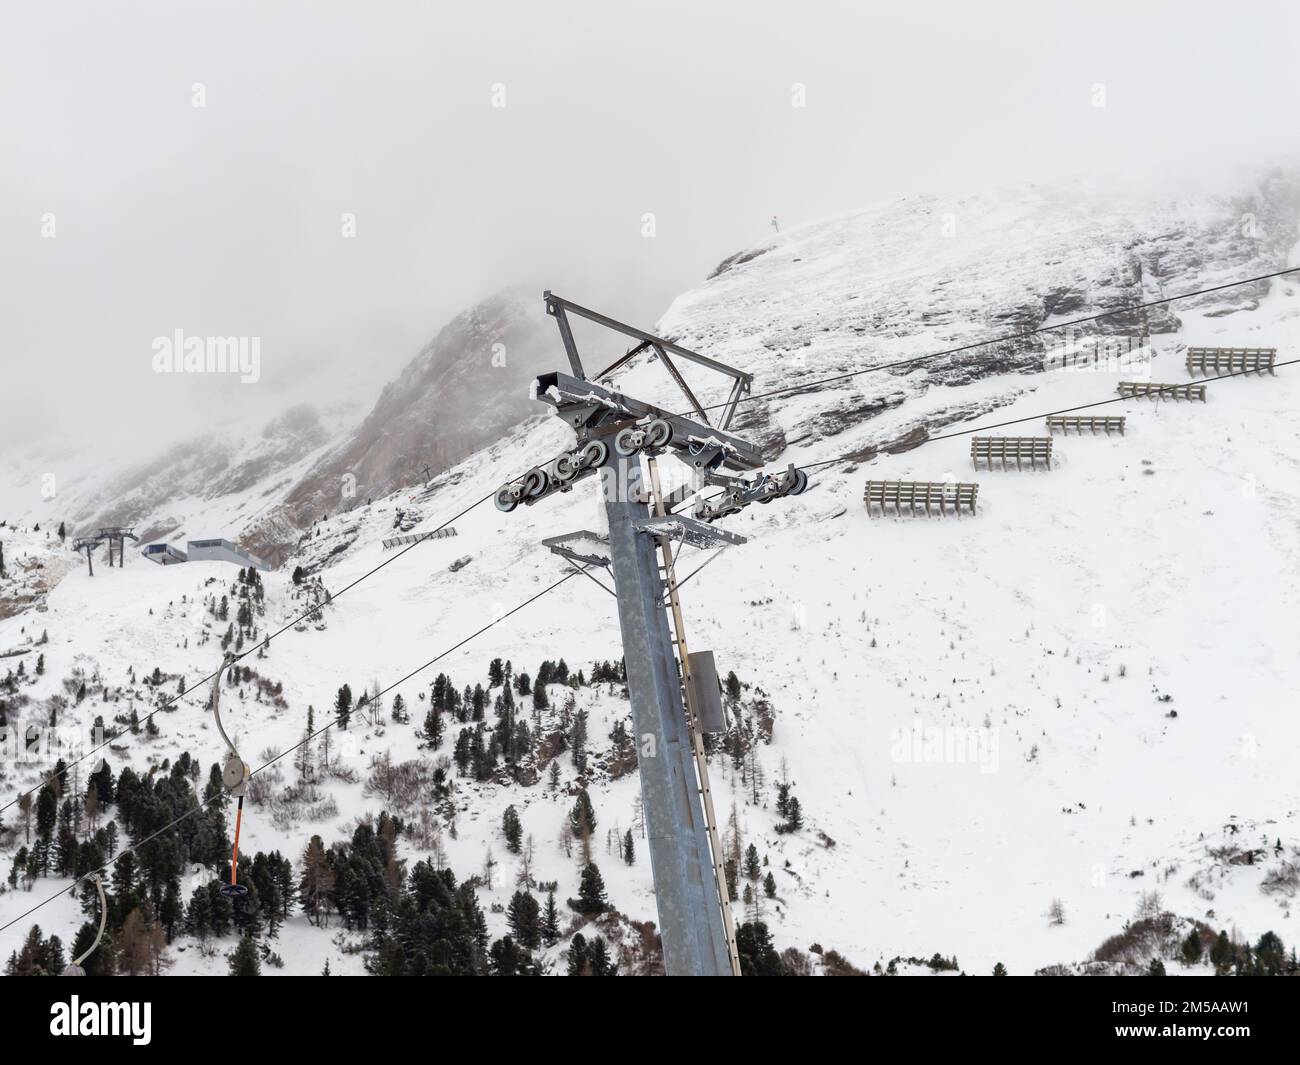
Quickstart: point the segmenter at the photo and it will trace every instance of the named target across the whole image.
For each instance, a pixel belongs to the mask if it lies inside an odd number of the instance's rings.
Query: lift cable
[[[346,592],[413,549],[423,541],[494,497],[490,494],[479,499],[445,521],[420,539],[413,542],[349,583],[336,593],[330,593],[330,602],[334,601]],[[118,736],[114,735],[64,766],[62,770],[43,777],[40,783],[17,795],[0,808],[0,816],[28,795],[33,794],[46,784],[63,776],[71,769],[102,750],[117,740]],[[217,676],[224,665],[199,680],[184,692],[175,695],[160,704],[142,718],[140,724],[145,724],[158,713],[169,708],[196,691],[202,691],[202,686]],[[233,658],[236,662],[277,638],[291,628],[320,610],[319,604],[296,617]]]
[[[1040,327],[1031,330],[1008,334],[893,362],[863,368],[804,383],[740,397],[738,403],[815,390],[824,385],[870,373],[905,367],[943,356],[957,354],[983,347],[1025,339],[1042,334],[1148,309],[1183,300],[1260,282],[1300,272],[1300,265],[1266,274],[1191,291],[1155,300],[1128,305],[1091,315]],[[727,408],[727,402],[701,408],[697,411],[679,413],[681,417],[692,417],[697,414]]]
[[[101,867],[89,871],[74,879],[71,883],[4,924],[0,926],[0,933],[5,931],[51,902],[74,889],[78,883],[106,872],[125,854],[134,852],[156,838],[174,828],[196,813],[207,808],[215,801],[226,797],[226,790],[220,790],[139,841],[124,849]],[[389,692],[553,590],[573,577],[587,570],[583,568],[571,570],[554,582],[438,654],[372,696],[376,701]],[[343,719],[344,715],[340,714],[296,743],[277,754],[248,774],[250,779],[308,743]]]

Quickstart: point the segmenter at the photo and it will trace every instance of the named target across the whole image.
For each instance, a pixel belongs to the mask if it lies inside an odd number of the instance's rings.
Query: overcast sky
[[[68,3],[10,0],[0,20],[0,440],[6,450],[54,433],[66,440],[111,424],[134,441],[263,418],[294,401],[366,403],[443,323],[470,302],[507,285],[543,287],[646,325],[725,256],[766,236],[774,213],[786,227],[912,192],[956,193],[1011,182],[1085,176],[1164,188],[1235,161],[1294,159],[1300,121],[1300,7],[1292,2],[1228,6],[1218,3],[769,3],[373,2]],[[181,328],[186,334],[261,337],[261,380],[254,386],[154,374],[152,342]],[[655,237],[642,236],[643,214],[655,214]],[[343,237],[343,214],[355,215],[355,237]],[[794,107],[794,84],[806,86],[806,106]]]

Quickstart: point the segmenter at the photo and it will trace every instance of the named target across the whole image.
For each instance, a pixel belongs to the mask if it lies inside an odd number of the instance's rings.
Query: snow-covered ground
[[[1252,939],[1272,928],[1291,946],[1299,937],[1287,893],[1261,890],[1265,877],[1300,857],[1300,665],[1291,648],[1300,618],[1300,366],[1211,385],[1207,404],[1133,401],[1085,412],[1128,416],[1125,436],[1058,436],[1052,471],[971,471],[967,436],[812,474],[810,491],[724,520],[750,539],[705,568],[683,591],[692,648],[708,648],[775,711],[773,742],[760,748],[760,796],[721,753],[711,766],[720,819],[735,807],[744,845],[753,842],[777,880],[777,898],[760,902],[778,947],[832,947],[863,969],[899,956],[955,955],[966,972],[987,973],[999,960],[1013,973],[1082,960],[1133,916],[1144,893],[1159,890],[1167,910]],[[339,685],[383,688],[564,574],[539,539],[604,522],[591,480],[571,492],[504,516],[486,502],[455,522],[458,537],[422,543],[327,606],[324,625],[286,632],[253,667],[283,685],[287,710],[233,695],[227,713],[252,764],[302,738],[309,703],[323,723]],[[46,675],[25,691],[37,706],[78,663],[113,689],[155,668],[193,680],[217,666],[217,642],[198,643],[211,621],[197,600],[235,575],[215,562],[158,568],[134,556],[123,570],[75,568],[48,594],[47,610],[0,621],[0,653],[49,632]],[[861,450],[939,411],[993,412],[940,433],[1109,399],[1125,373],[1061,371],[920,384],[922,376],[865,375],[775,406],[792,445],[779,460],[807,463]],[[460,688],[482,682],[497,655],[534,674],[541,660],[564,658],[573,671],[622,654],[612,599],[577,577],[401,686],[412,722],[379,727],[354,722],[332,749],[363,775],[373,755],[415,759],[428,684],[442,671]],[[414,496],[392,497],[326,521],[302,557],[336,590],[382,561],[398,507],[424,515],[415,531],[432,527],[569,443],[556,418],[535,419]],[[493,936],[501,935],[521,860],[505,850],[502,811],[514,803],[534,844],[533,878],[559,881],[558,900],[576,894],[578,861],[560,842],[572,795],[552,792],[544,778],[532,787],[455,780],[455,831],[442,834],[449,865],[460,878],[483,873],[491,850],[494,887],[479,890]],[[1221,317],[1179,311],[1183,328],[1155,339],[1154,380],[1183,382],[1182,344],[1276,345],[1281,360],[1300,356],[1300,293],[1281,282],[1260,303]],[[628,868],[610,843],[636,822],[636,774],[592,783],[598,825],[593,846],[613,904],[636,920],[656,919],[645,846]],[[868,517],[861,500],[866,478],[977,481],[980,513],[959,518]],[[384,804],[358,784],[331,783],[337,817],[277,827],[265,806],[248,809],[241,850],[280,850],[296,859],[313,833],[331,843]],[[109,762],[149,766],[188,749],[209,764],[223,752],[195,691]],[[291,973],[361,972],[361,956],[342,953],[336,933],[292,918],[275,947]],[[597,756],[628,704],[607,686],[577,690]],[[819,414],[878,396],[888,386],[909,400],[876,417],[807,433]],[[300,609],[286,568],[265,578],[268,609],[258,628],[271,632]],[[775,780],[787,774],[807,824],[794,834],[776,832]],[[0,897],[1,923],[68,882],[43,880]],[[82,919],[66,895],[33,918],[68,941]],[[693,299],[669,313],[677,333],[724,359],[736,334],[720,328],[713,347],[688,329]],[[223,955],[205,958],[183,940],[171,952],[174,973],[225,971]],[[879,362],[943,346],[932,339],[871,352]],[[3,780],[3,801],[38,779],[33,765]],[[1254,864],[1229,864],[1223,845],[1264,851]],[[26,935],[26,920],[0,935],[0,959]],[[639,366],[625,384],[633,392],[661,368]],[[836,357],[809,360],[820,376],[848,364]],[[1048,920],[1053,899],[1064,904],[1064,924]],[[1042,435],[1037,420],[1004,432]],[[554,716],[566,690],[551,691]],[[563,756],[563,786],[575,778]],[[407,840],[404,858],[424,856]]]

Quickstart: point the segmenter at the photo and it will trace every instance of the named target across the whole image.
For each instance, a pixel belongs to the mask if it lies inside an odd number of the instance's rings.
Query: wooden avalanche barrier
[[[1195,400],[1206,401],[1206,384],[1166,384],[1150,382],[1120,382],[1116,388],[1120,396],[1131,398],[1146,398],[1181,400]]]
[[[1104,432],[1108,435],[1113,431],[1118,431],[1122,436],[1125,431],[1125,416],[1079,416],[1058,415],[1046,417],[1048,432],[1060,432],[1068,434],[1071,429],[1080,433],[1087,431],[1094,433]]]
[[[975,514],[978,485],[973,483],[938,482],[866,481],[864,502],[870,516],[878,508],[883,516],[891,506],[897,515],[905,510],[914,516],[919,509],[928,515],[935,509],[944,517],[950,512],[960,514],[963,509]]]
[[[1051,470],[1052,437],[1004,437],[1000,436],[984,437],[974,436],[971,441],[971,463],[978,469],[981,462],[986,463],[988,469],[992,470],[994,461],[1000,461],[1002,470],[1009,470],[1009,464],[1014,462],[1016,468],[1021,470],[1026,462],[1034,469],[1041,462]]]
[[[457,536],[456,528],[448,526],[431,532],[402,535],[382,540],[383,550],[388,550],[400,545],[408,544],[428,539],[437,539]]]
[[[1277,348],[1187,347],[1186,366],[1188,374],[1201,375],[1227,373],[1254,373],[1275,375]]]

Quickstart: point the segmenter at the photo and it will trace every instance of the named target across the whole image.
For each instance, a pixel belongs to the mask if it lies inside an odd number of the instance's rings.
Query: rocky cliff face
[[[350,435],[316,462],[278,504],[244,532],[249,548],[277,560],[315,519],[425,481],[424,467],[434,476],[501,436],[509,427],[538,411],[528,395],[532,379],[555,362],[554,325],[545,314],[539,293],[509,291],[475,305],[449,322],[384,391],[368,416]]]

